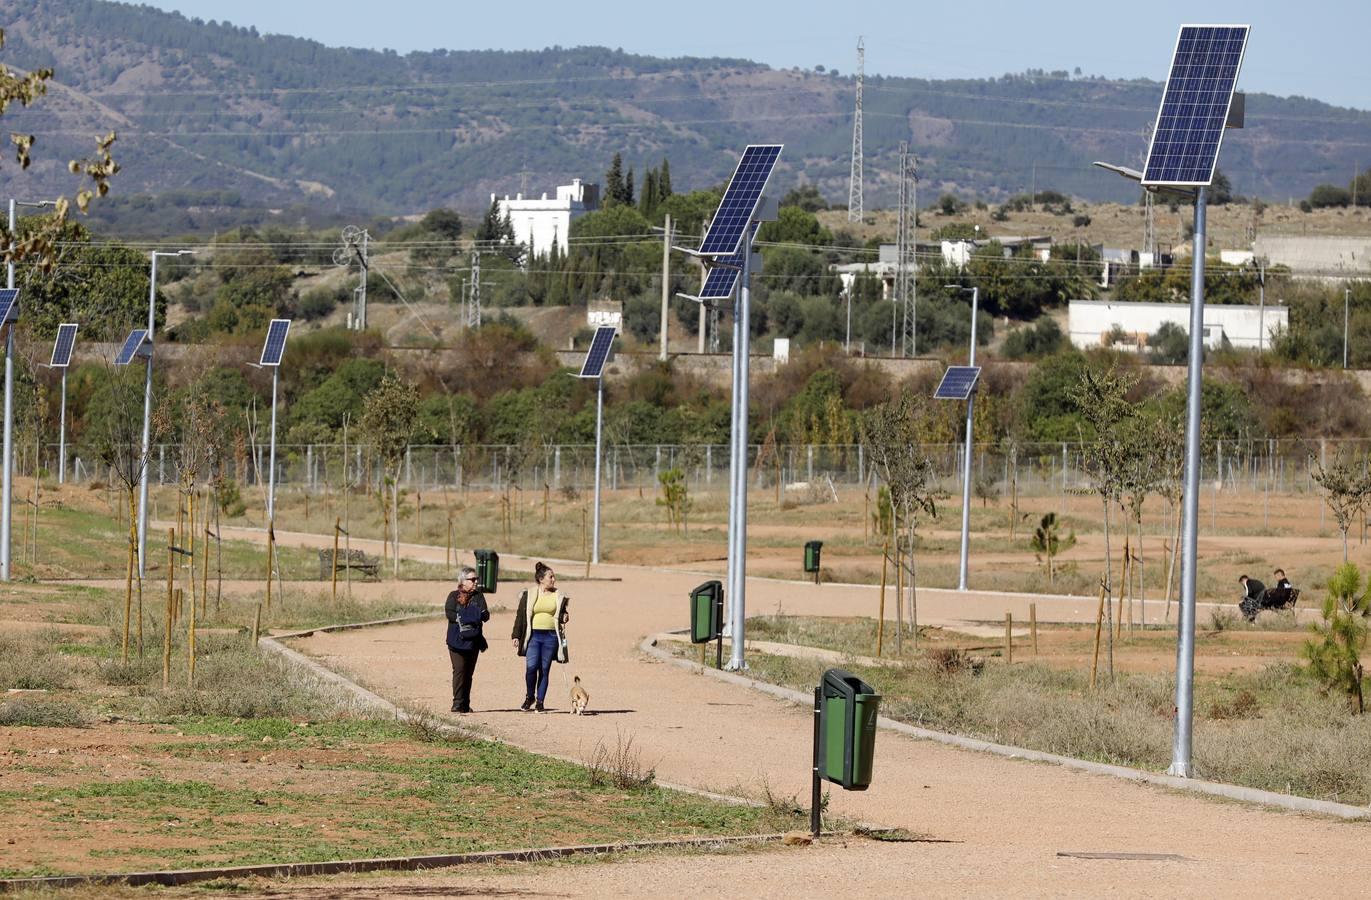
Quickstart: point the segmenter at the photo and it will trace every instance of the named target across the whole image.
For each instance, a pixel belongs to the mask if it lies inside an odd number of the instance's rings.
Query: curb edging
[[[1183,778],[1122,766],[1095,762],[1024,748],[1000,744],[910,725],[880,715],[877,720],[878,728],[958,748],[988,753],[1008,758],[1055,764],[1069,769],[1188,792],[1307,813],[1326,815],[1348,820],[1371,820],[1371,808],[1315,799],[1219,782]],[[799,691],[760,681],[732,672],[717,670],[669,653],[657,647],[657,635],[644,638],[638,649],[658,660],[787,701],[812,706],[814,698]]]
[[[643,850],[724,846],[747,843],[774,843],[784,839],[783,833],[726,837],[685,838],[543,848],[402,857],[273,864],[215,868],[5,879],[0,879],[0,893],[28,888],[66,888],[89,885],[174,886],[223,878],[284,878],[386,871],[411,871],[504,861],[531,862],[585,855],[599,855]]]

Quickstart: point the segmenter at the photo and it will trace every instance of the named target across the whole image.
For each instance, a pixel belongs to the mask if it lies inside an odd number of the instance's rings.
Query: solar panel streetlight
[[[276,431],[279,370],[291,321],[287,319],[273,319],[270,323],[257,368],[270,368],[272,372],[272,394],[267,509],[268,528],[270,532],[274,524],[274,500],[276,477]]]
[[[59,459],[58,484],[63,484],[65,479],[66,457],[65,425],[67,400],[67,374],[72,356],[77,331],[79,326],[75,323],[61,323],[59,328],[52,355],[50,359],[49,368],[59,368],[61,372],[60,411],[59,424]]]
[[[747,451],[750,327],[750,278],[753,267],[752,243],[761,220],[775,219],[774,205],[762,197],[784,145],[749,145],[742,155],[698,250],[684,250],[688,254],[704,260],[710,271],[701,297],[691,298],[706,303],[728,295],[736,281],[738,289],[733,328],[733,377],[731,434],[728,581],[726,594],[730,599],[729,626],[732,650],[728,669],[746,669],[744,653],[747,493]]]
[[[1102,163],[1095,164],[1140,182],[1147,190],[1176,192],[1194,198],[1194,234],[1193,239],[1181,559],[1181,590],[1177,648],[1176,719],[1170,775],[1192,777],[1192,740],[1200,450],[1200,424],[1203,347],[1207,188],[1212,182],[1225,127],[1241,127],[1240,104],[1234,104],[1235,88],[1250,31],[1249,25],[1181,25],[1143,173]]]
[[[973,370],[970,382],[966,385],[965,398],[967,403],[963,475],[963,498],[958,591],[966,591],[968,587],[969,553],[969,520],[970,512],[973,433],[974,389],[980,370],[975,366],[976,358],[978,298],[978,287],[965,288],[959,285],[945,285],[950,289],[972,293],[969,362],[968,367],[953,367],[960,370]],[[934,397],[945,398],[942,384]],[[953,369],[949,369],[948,375],[952,375]],[[944,384],[948,383],[945,376]]]
[[[174,251],[151,251],[150,256],[151,262],[148,323],[144,340],[146,344],[146,367],[141,451],[142,465],[140,484],[138,519],[138,562],[140,579],[146,574],[146,546],[148,494],[147,462],[150,450],[150,431],[153,381],[153,345],[155,333],[155,305],[158,263],[159,257],[176,257],[194,254],[193,250]]]
[[[5,302],[4,316],[0,316],[0,326],[8,324],[5,347],[4,383],[3,446],[0,451],[3,474],[0,478],[0,581],[10,581],[10,566],[13,458],[13,379],[14,328],[18,310],[15,296]],[[21,201],[11,198],[8,207],[8,228],[11,235],[15,232],[17,206],[45,207],[54,205],[54,201]],[[7,290],[15,289],[15,264],[12,258],[7,265]]]
[[[578,378],[596,380],[596,432],[595,455],[594,512],[592,535],[592,562],[598,565],[600,561],[601,491],[601,473],[603,449],[603,371],[612,355],[613,344],[617,331],[615,325],[597,327]]]

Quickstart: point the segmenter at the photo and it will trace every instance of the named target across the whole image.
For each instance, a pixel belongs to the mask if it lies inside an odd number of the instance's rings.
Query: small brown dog
[[[581,680],[579,676],[575,676],[573,680],[573,684],[570,691],[571,710],[572,715],[583,715],[588,705],[589,697],[589,693],[581,686]]]

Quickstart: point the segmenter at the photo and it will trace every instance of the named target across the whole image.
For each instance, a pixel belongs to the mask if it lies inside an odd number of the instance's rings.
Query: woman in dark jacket
[[[489,646],[483,635],[483,623],[489,620],[490,616],[484,596],[478,589],[476,570],[465,566],[461,572],[458,589],[451,592],[446,599],[445,608],[448,625],[446,641],[452,669],[453,712],[471,713],[470,696],[472,681],[479,654]]]
[[[521,708],[526,711],[532,707],[543,713],[552,661],[568,663],[564,628],[569,620],[568,606],[569,598],[556,589],[556,575],[550,567],[539,561],[535,566],[535,587],[521,595],[511,636],[513,645],[518,655],[526,658],[526,692]]]

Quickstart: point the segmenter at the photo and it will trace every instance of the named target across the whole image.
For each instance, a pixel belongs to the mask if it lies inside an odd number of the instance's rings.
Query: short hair
[[[479,577],[476,569],[470,566],[463,566],[460,571],[459,578],[459,583],[469,578],[476,579],[479,587]]]
[[[1273,571],[1274,576],[1275,575],[1285,576],[1285,573],[1283,569],[1278,568]]]
[[[1241,574],[1243,575],[1240,575],[1238,580],[1240,583],[1248,580],[1248,576],[1245,574]]]
[[[535,564],[535,582],[540,584],[548,572],[552,571],[551,567],[538,560]]]

